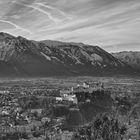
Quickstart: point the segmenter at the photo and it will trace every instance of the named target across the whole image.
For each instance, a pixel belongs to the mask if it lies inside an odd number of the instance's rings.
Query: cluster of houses
[[[43,97],[55,99],[54,105],[55,104],[60,103],[64,104],[67,103],[74,104],[78,104],[78,100],[76,94],[76,93],[83,92],[87,92],[91,93],[95,90],[100,90],[104,87],[102,83],[88,83],[84,82],[86,83],[79,84],[75,87],[60,90],[58,94],[58,90],[51,90],[48,95],[45,88],[45,90],[41,90],[37,89],[38,92],[35,92],[34,90],[26,92],[26,90],[24,89],[20,90],[20,88],[16,87],[12,88],[12,90],[0,90],[0,119],[3,121],[0,121],[0,133],[12,133],[12,134],[16,132],[22,133],[24,132],[28,133],[32,133],[32,130],[35,129],[38,131],[38,129],[43,127],[46,122],[50,122],[52,120],[48,117],[42,116],[43,108],[28,108],[25,110],[21,107],[19,103],[19,99],[22,97],[26,97],[28,98],[33,95],[38,99],[40,99],[40,97],[46,99]],[[73,133],[68,131],[59,131],[59,132],[48,135],[50,139],[54,140],[58,139],[63,140],[71,140],[73,136]],[[54,120],[52,121],[56,123],[54,124],[59,124],[59,120]],[[35,117],[37,113],[39,117]],[[36,93],[38,94],[33,94],[31,93]],[[40,120],[37,119],[40,118]]]
[[[73,87],[66,89],[64,89],[60,90],[60,97],[56,97],[56,100],[61,102],[65,101],[72,102],[74,104],[78,104],[78,100],[76,96],[76,93],[83,93],[81,92],[88,93],[93,93],[93,91],[99,90],[103,90],[104,88],[104,84],[99,82],[95,82],[89,83],[85,82],[82,84],[77,84],[77,87]]]

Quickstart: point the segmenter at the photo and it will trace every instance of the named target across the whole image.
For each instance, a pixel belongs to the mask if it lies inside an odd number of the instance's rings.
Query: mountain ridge
[[[136,70],[140,71],[140,51],[122,51],[124,52],[112,53],[113,56],[120,60],[129,65],[135,69],[138,69]]]
[[[6,33],[0,33],[0,76],[45,76],[78,75],[93,75],[108,74],[125,73],[126,69],[129,73],[129,71],[133,73],[131,67],[126,64],[113,56],[104,50],[97,46],[87,45],[82,43],[78,43],[70,42],[68,43],[64,42],[47,40],[39,41],[29,40],[25,38],[20,36],[16,37]]]

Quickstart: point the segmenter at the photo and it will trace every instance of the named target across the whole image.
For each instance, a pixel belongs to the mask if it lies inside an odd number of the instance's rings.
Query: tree
[[[93,123],[93,124],[92,128],[94,133],[93,138],[93,139],[97,140],[95,139],[100,138],[104,140],[118,140],[118,138],[122,139],[122,138],[125,134],[126,133],[126,129],[125,125],[121,125],[118,120],[111,117],[105,114],[101,115],[100,114],[100,117],[97,117]]]
[[[77,131],[76,136],[79,136],[79,139],[81,139],[81,137],[84,137],[89,140],[122,140],[122,139],[125,134],[127,129],[126,129],[125,125],[121,125],[118,120],[111,117],[105,114],[97,116],[89,125],[85,126],[84,126]]]

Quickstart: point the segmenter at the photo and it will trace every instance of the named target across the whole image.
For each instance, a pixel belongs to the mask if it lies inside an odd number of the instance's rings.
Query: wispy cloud
[[[9,24],[13,26],[14,27],[16,28],[14,29],[18,29],[24,32],[26,32],[30,34],[32,34],[32,32],[26,29],[21,27],[14,23],[10,21],[2,20],[0,18],[0,22],[8,23]]]
[[[67,14],[61,10],[57,8],[53,7],[49,5],[38,2],[37,3],[33,3],[35,4],[49,9],[54,10],[59,13],[65,18],[67,19],[71,19],[71,16]]]
[[[127,49],[131,50],[130,44],[139,50],[140,50],[139,46],[140,42],[139,38],[140,34],[140,29],[139,31],[140,23],[140,0],[78,0],[74,1],[64,0],[19,0],[3,0],[5,1],[0,0],[0,18],[2,19],[0,22],[4,22],[15,28],[14,31],[8,28],[7,30],[5,27],[5,31],[7,31],[16,34],[24,35],[31,39],[35,39],[39,40],[44,39],[55,39],[65,41],[73,41],[99,45],[109,51],[111,51],[111,45],[112,47],[112,51],[117,49],[120,50]],[[120,44],[122,44],[122,49],[120,49]],[[33,34],[30,34],[32,30]]]
[[[17,3],[26,7],[27,7],[31,8],[40,12],[48,16],[49,19],[55,23],[57,23],[61,20],[54,18],[56,17],[52,17],[54,16],[49,12],[48,12],[45,10],[44,10],[41,8],[32,4],[33,5],[22,4],[24,3]]]

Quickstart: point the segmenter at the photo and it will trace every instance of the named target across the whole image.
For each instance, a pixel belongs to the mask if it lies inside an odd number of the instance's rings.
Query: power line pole
[[[136,140],[140,140],[140,119],[137,124],[137,129],[136,136]]]

